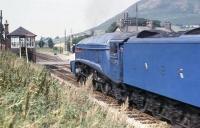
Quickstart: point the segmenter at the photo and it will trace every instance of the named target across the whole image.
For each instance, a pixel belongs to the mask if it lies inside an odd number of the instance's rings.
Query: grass
[[[54,53],[53,49],[49,48],[37,48],[36,51],[39,52],[43,52]]]
[[[78,91],[73,89],[69,86],[63,86],[59,84],[59,82],[52,78],[49,72],[42,67],[30,63],[28,64],[22,59],[17,58],[16,56],[10,53],[0,53],[0,128],[115,128],[128,127],[121,120],[120,122],[120,117],[116,117],[111,113],[107,110],[104,110],[99,106],[92,102],[88,98],[88,92],[84,89]]]

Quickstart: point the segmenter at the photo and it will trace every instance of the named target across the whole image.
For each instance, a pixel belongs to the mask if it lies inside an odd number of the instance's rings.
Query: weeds
[[[78,92],[68,87],[62,86],[55,80],[51,77],[50,73],[43,68],[30,63],[28,64],[22,59],[17,58],[14,54],[8,53],[0,53],[0,127],[3,128],[32,128],[57,128],[61,127],[66,128],[105,128],[122,127],[126,127],[126,125],[111,118],[109,118],[109,111],[102,110],[101,108],[88,100],[88,93],[84,91]]]

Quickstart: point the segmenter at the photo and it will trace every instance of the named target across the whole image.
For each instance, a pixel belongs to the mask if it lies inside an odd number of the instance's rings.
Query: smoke
[[[88,6],[86,10],[86,18],[85,16],[88,25],[93,26],[97,25],[116,15],[130,6],[138,0],[88,0]]]
[[[98,24],[99,21],[102,21],[102,19],[107,18],[108,18],[110,14],[112,11],[112,6],[114,2],[117,2],[114,0],[89,0],[88,6],[86,12],[86,18],[88,22],[88,24],[92,25],[93,26],[97,24]]]

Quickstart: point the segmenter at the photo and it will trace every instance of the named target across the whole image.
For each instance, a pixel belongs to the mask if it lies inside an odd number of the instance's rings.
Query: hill
[[[140,18],[144,18],[149,19],[164,21],[169,21],[173,23],[173,24],[184,25],[189,25],[200,24],[200,0],[140,0],[138,3],[138,14]],[[101,24],[95,28],[93,29],[100,29],[105,30],[114,22],[122,18],[124,12],[129,12],[129,15],[133,17],[135,16],[135,10],[136,4],[133,4],[127,9],[115,16]]]

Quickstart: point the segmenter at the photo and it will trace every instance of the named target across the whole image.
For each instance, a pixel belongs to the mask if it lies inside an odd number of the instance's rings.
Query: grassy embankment
[[[114,116],[113,114],[106,110],[101,109],[99,106],[88,100],[88,92],[84,91],[78,92],[68,86],[61,86],[57,81],[53,79],[47,71],[42,67],[32,64],[28,64],[23,60],[18,58],[14,55],[10,53],[0,53],[0,127],[5,128],[10,127],[21,128],[25,127],[30,128],[30,127],[35,128],[57,128],[61,127],[66,128],[100,128],[127,127],[121,122],[123,121],[118,121],[119,117]]]

